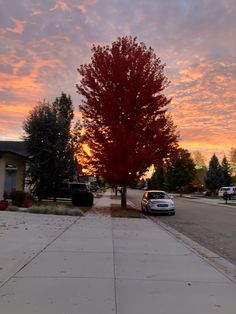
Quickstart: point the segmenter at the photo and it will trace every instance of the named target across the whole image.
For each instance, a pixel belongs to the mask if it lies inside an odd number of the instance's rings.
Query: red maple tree
[[[166,107],[170,101],[163,93],[169,82],[164,73],[165,66],[155,54],[152,48],[147,48],[144,43],[138,43],[136,38],[128,37],[122,37],[113,42],[111,46],[93,46],[91,62],[80,66],[78,71],[81,76],[80,82],[77,86],[78,91],[84,98],[80,106],[84,134],[81,140],[90,147],[89,165],[95,172],[114,184],[123,185],[122,206],[126,208],[126,185],[133,180],[142,176],[150,165],[159,163],[162,159],[167,157],[176,145],[178,137],[175,132],[175,127],[170,116],[166,114]]]

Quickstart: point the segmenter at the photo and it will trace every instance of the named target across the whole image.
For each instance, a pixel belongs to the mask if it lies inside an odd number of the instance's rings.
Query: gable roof
[[[26,142],[22,141],[0,141],[0,152],[11,153],[22,156],[28,158],[29,156],[29,152],[28,154],[27,149]]]

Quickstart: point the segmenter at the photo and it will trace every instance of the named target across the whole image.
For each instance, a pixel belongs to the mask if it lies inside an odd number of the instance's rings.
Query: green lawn
[[[236,203],[228,202],[227,203],[227,204],[224,202],[225,203],[220,203],[218,204],[228,205],[232,206],[236,206]]]

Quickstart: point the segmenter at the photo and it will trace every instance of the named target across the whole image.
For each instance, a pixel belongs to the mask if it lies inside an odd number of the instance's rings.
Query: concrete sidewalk
[[[190,314],[236,314],[236,285],[226,276],[207,263],[207,262],[160,226],[147,219],[124,219],[112,218],[108,215],[100,215],[96,208],[110,206],[111,202],[110,193],[108,190],[101,199],[96,199],[94,211],[90,212],[82,218],[2,212],[0,216],[1,224],[6,224],[9,228],[0,232],[0,246],[1,250],[0,259],[0,286],[0,314],[6,314],[107,314]],[[19,253],[23,246],[25,254]],[[17,228],[12,227],[17,222]]]

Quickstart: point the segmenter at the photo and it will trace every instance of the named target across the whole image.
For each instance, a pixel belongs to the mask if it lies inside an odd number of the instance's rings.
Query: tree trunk
[[[122,187],[121,198],[121,207],[126,208],[127,208],[127,190],[126,186],[124,186]]]
[[[57,193],[58,189],[56,185],[54,185],[53,192],[53,201],[56,202],[57,200]]]
[[[41,193],[37,193],[37,197],[39,202],[43,201],[42,200],[42,194]]]

